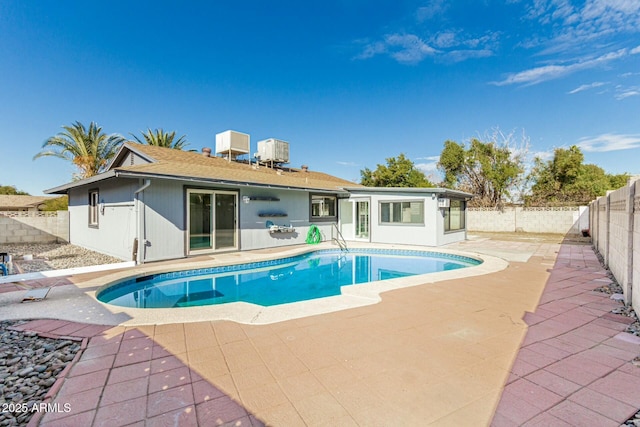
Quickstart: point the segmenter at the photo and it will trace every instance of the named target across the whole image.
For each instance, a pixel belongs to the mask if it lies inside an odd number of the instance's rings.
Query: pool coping
[[[375,304],[381,301],[383,293],[403,288],[493,273],[504,269],[510,264],[503,259],[476,252],[410,245],[394,245],[363,243],[351,243],[350,248],[367,248],[430,251],[482,259],[482,264],[461,269],[411,276],[342,287],[340,295],[267,307],[243,302],[236,302],[219,305],[173,308],[133,308],[116,306],[103,303],[96,299],[96,294],[108,284],[132,278],[180,270],[185,270],[234,264],[241,264],[289,257],[323,249],[334,249],[335,245],[326,242],[319,244],[275,249],[227,253],[177,260],[170,262],[150,263],[119,270],[74,276],[73,285],[58,286],[53,288],[46,300],[31,304],[11,304],[11,300],[17,292],[0,296],[0,304],[3,308],[0,318],[7,319],[38,317],[49,317],[95,324],[136,326],[156,324],[195,322],[206,320],[227,320],[245,324],[261,325],[328,313]],[[61,310],[60,299],[66,304],[65,311]]]

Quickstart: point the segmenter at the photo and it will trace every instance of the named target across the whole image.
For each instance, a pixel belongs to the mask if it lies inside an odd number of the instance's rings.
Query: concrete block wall
[[[630,278],[632,293],[632,304],[636,313],[640,313],[640,180],[634,182],[633,197],[629,199],[633,201],[631,219],[631,242],[632,248],[630,253],[631,257],[630,261],[631,265],[629,269],[631,277]]]
[[[69,215],[68,211],[60,211],[56,212],[3,212],[0,216],[0,245],[10,243],[42,243],[65,242],[69,242]]]
[[[592,238],[592,243],[596,251],[598,251],[597,243],[598,241],[597,237],[600,229],[599,220],[599,210],[598,199],[590,204],[590,234]]]
[[[607,258],[608,267],[624,290],[624,294],[630,296],[630,284],[627,270],[628,258],[630,252],[629,237],[629,193],[630,187],[624,187],[609,194],[609,226],[608,241],[609,239]]]
[[[589,211],[587,207],[508,207],[501,210],[490,208],[467,208],[467,231],[502,232],[521,232],[567,234],[580,234],[583,229],[589,229]]]
[[[640,312],[640,249],[640,181],[636,181],[592,202],[591,209],[594,213],[594,221],[597,221],[597,233],[592,234],[594,248],[603,257],[605,264],[609,269],[623,289],[626,304],[632,304],[635,311]]]
[[[602,197],[597,200],[598,223],[598,233],[596,237],[598,241],[598,250],[604,259],[605,261],[605,265],[608,265],[608,254],[609,232],[608,234],[609,226],[609,210],[608,206],[609,200],[607,197]]]
[[[467,231],[474,231],[499,232],[514,232],[516,229],[516,213],[514,209],[508,208],[501,211],[493,208],[467,208]]]

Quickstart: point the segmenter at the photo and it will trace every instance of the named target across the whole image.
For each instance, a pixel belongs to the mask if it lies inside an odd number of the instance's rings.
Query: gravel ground
[[[41,243],[35,244],[5,244],[0,247],[0,251],[9,253],[13,258],[13,274],[34,272],[97,265],[116,263],[122,262],[123,260],[67,243],[51,243],[47,244]],[[33,259],[30,261],[24,260],[24,255],[32,255]]]
[[[41,406],[44,397],[55,381],[58,375],[73,358],[80,347],[79,343],[40,337],[35,334],[9,330],[11,326],[22,323],[22,321],[0,321],[0,407],[0,426],[26,426],[35,413],[43,410]],[[34,272],[122,262],[122,260],[69,244],[5,244],[0,247],[0,252],[6,252],[12,256],[14,274]],[[24,255],[32,255],[33,260],[29,261],[23,259]]]
[[[18,321],[0,321],[0,426],[26,426],[33,415],[47,408],[42,406],[45,396],[56,380],[61,371],[73,360],[75,355],[80,349],[80,343],[67,340],[58,340],[40,337],[35,333],[10,330],[11,326],[18,325],[24,322]]]

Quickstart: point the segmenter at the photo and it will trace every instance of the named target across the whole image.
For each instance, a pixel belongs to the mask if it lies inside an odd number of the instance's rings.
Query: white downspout
[[[146,240],[143,234],[143,230],[145,230],[145,216],[143,212],[140,208],[140,199],[139,194],[141,193],[151,185],[150,179],[145,179],[143,185],[134,192],[134,197],[136,225],[136,237],[138,244],[136,256],[136,264],[144,263],[145,256],[144,251],[146,247]]]

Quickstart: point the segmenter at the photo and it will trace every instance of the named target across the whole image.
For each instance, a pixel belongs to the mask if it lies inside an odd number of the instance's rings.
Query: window
[[[450,207],[444,209],[444,227],[445,231],[454,231],[461,230],[465,229],[465,218],[466,202],[459,200],[450,200]]]
[[[311,220],[337,220],[337,200],[335,196],[317,195],[311,195]]]
[[[400,202],[380,202],[380,224],[424,224],[424,203],[421,201],[402,201]]]
[[[94,227],[98,227],[99,209],[99,192],[96,188],[95,190],[89,190],[89,226]]]

